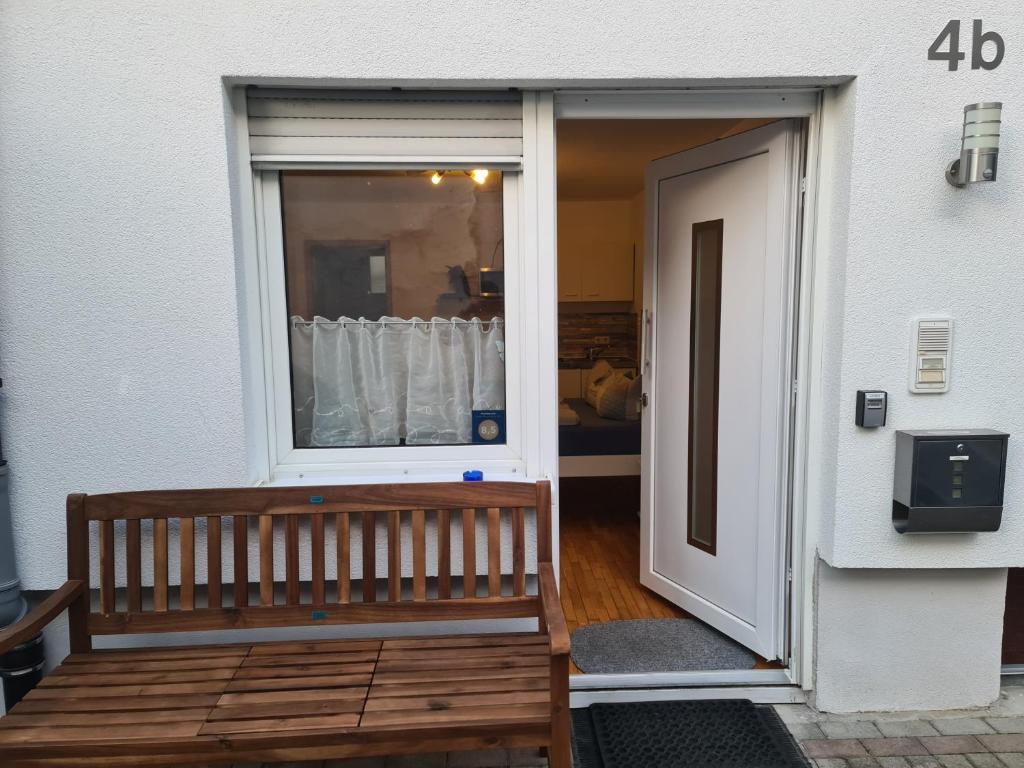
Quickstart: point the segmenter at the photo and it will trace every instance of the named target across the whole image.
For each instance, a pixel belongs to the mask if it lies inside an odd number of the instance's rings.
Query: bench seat
[[[478,748],[533,745],[548,732],[550,717],[550,654],[548,636],[531,633],[361,640],[334,640],[96,651],[71,655],[0,722],[0,746],[10,766],[60,765],[177,765],[185,756],[199,763],[272,760],[286,746],[290,759],[378,755],[407,750],[410,738],[426,751],[451,748],[453,740]]]

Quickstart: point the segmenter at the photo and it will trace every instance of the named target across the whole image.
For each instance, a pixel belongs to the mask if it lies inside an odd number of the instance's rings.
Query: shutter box
[[[485,166],[493,168],[515,169],[521,167],[523,147],[522,98],[517,91],[361,91],[277,89],[250,87],[247,91],[248,130],[252,162],[257,165],[319,163],[404,163],[448,168]]]

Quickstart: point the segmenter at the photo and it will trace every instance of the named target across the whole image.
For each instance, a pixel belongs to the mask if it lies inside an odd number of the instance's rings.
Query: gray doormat
[[[713,700],[709,701],[677,701],[618,704],[596,704],[584,709],[572,709],[574,768],[806,768],[809,764],[772,706],[752,704],[749,700]]]
[[[756,664],[756,655],[738,643],[695,619],[645,619],[614,621],[583,626],[573,632],[571,640],[571,655],[577,667],[584,673],[609,674],[750,669]]]

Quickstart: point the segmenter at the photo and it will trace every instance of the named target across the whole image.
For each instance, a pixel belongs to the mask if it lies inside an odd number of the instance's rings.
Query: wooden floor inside
[[[638,578],[640,545],[639,508],[639,482],[629,478],[600,478],[598,483],[590,483],[590,478],[563,479],[560,494],[560,550],[561,600],[569,631],[590,624],[619,620],[657,618],[685,618],[689,614],[641,585]],[[590,489],[595,486],[605,489],[606,493],[595,493]]]
[[[691,618],[690,614],[641,585],[639,580],[640,528],[639,514],[640,496],[639,476],[616,478],[564,478],[560,481],[559,498],[560,583],[561,602],[570,633],[584,625],[620,620],[668,618]],[[755,668],[780,668],[784,665],[758,657]],[[570,663],[570,674],[582,674],[575,664]]]

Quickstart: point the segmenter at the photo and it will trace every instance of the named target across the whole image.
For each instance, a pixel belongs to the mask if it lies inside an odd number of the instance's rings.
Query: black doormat
[[[574,762],[575,768],[808,768],[809,764],[772,706],[754,704],[747,700],[709,700],[612,704],[597,704],[572,711]]]

